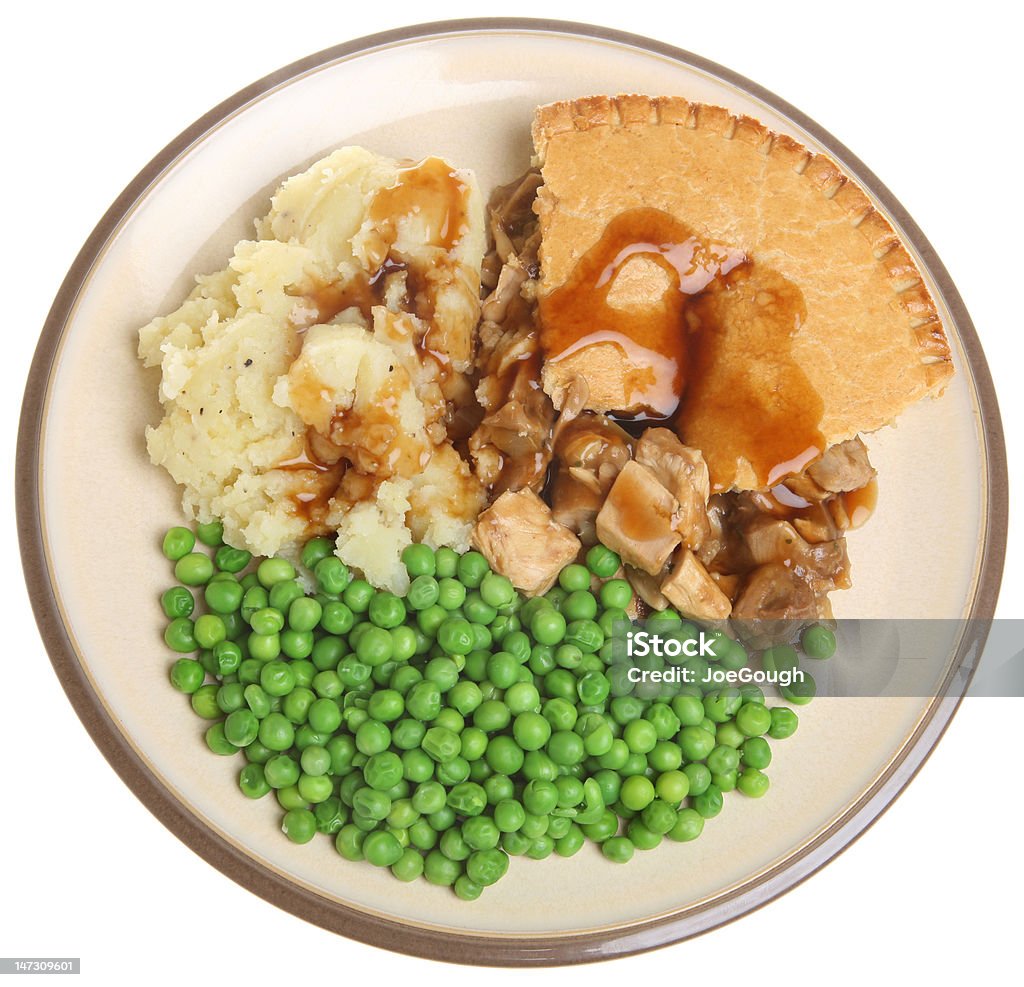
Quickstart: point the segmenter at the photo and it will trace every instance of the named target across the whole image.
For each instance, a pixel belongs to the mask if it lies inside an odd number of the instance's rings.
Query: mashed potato
[[[485,497],[482,488],[448,440],[446,425],[452,396],[468,391],[461,375],[471,366],[485,238],[482,199],[472,176],[434,158],[408,166],[352,146],[340,149],[283,184],[257,228],[258,240],[239,242],[225,270],[201,277],[183,306],[140,329],[139,354],[146,366],[161,367],[160,397],[165,417],[146,433],[149,455],[183,487],[184,512],[196,521],[222,520],[227,541],[261,555],[294,554],[302,541],[316,534],[337,531],[337,554],[376,585],[401,592],[408,584],[399,553],[414,539],[464,550]]]

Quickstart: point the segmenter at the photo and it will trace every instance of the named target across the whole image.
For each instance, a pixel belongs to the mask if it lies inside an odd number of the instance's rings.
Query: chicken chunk
[[[861,489],[876,475],[868,459],[867,450],[860,438],[856,437],[849,440],[832,446],[814,463],[807,469],[807,473],[821,488],[832,493],[846,492]]]
[[[710,488],[708,468],[700,452],[684,445],[673,432],[665,428],[653,428],[645,431],[637,443],[635,460],[651,470],[660,482],[679,502],[679,518],[677,526],[685,546],[696,552],[711,533],[707,510]]]
[[[681,539],[676,524],[679,508],[678,501],[657,479],[650,469],[632,460],[626,463],[611,487],[596,520],[597,534],[602,543],[617,553],[623,561],[653,575],[659,574]]]
[[[581,546],[579,539],[567,528],[553,519],[550,509],[531,489],[525,488],[515,492],[506,491],[479,517],[472,536],[473,545],[485,556],[493,570],[507,577],[515,587],[528,596],[542,595],[554,584],[562,568],[576,558]]]
[[[732,608],[729,600],[691,550],[684,548],[679,553],[674,568],[661,584],[661,592],[683,616],[702,621],[715,621],[727,618]]]

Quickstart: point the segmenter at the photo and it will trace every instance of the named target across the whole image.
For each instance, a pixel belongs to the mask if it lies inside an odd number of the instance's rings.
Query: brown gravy
[[[630,381],[648,420],[671,420],[684,442],[706,451],[713,492],[727,489],[735,482],[738,463],[749,461],[760,487],[774,486],[787,474],[799,472],[825,449],[819,425],[823,408],[822,400],[792,356],[792,341],[807,313],[799,288],[777,272],[758,264],[737,248],[700,238],[682,222],[658,209],[638,208],[622,212],[607,227],[598,242],[581,257],[568,281],[540,301],[541,342],[547,358],[556,361],[595,343],[615,342],[634,365],[653,370]],[[673,288],[641,308],[613,308],[608,297],[622,268],[638,254],[664,268]]]

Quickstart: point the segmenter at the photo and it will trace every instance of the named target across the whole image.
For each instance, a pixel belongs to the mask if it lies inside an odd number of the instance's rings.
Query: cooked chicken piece
[[[754,519],[744,530],[744,538],[753,562],[757,565],[775,561],[791,560],[802,557],[809,547],[792,525],[785,521],[763,516]]]
[[[868,459],[867,450],[859,436],[850,440],[837,444],[828,449],[820,459],[807,468],[807,473],[821,488],[832,493],[851,491],[864,487],[876,474]]]
[[[702,621],[715,621],[727,618],[732,610],[730,600],[711,577],[692,551],[684,547],[679,551],[674,568],[661,584],[661,592],[683,616]]]
[[[685,546],[696,551],[711,534],[707,511],[710,488],[708,468],[700,452],[684,445],[673,432],[665,428],[653,428],[645,431],[636,445],[636,461],[648,467],[680,504],[677,526]]]
[[[472,535],[472,543],[487,559],[492,569],[510,579],[514,586],[528,596],[542,595],[554,584],[562,568],[576,558],[581,546],[576,536],[567,528],[554,520],[548,507],[532,490],[523,489],[516,492],[506,491],[479,517]]]
[[[679,505],[675,497],[665,489],[647,467],[631,460],[623,468],[614,482],[596,519],[596,531],[601,542],[616,552],[624,562],[654,575],[660,573],[681,538],[675,527]]]
[[[624,575],[632,587],[636,595],[652,610],[663,610],[668,608],[669,601],[659,587],[659,578],[644,571],[631,566],[624,566],[622,572],[616,576]]]
[[[604,415],[586,412],[564,424],[565,408],[556,428],[554,454],[559,466],[552,485],[551,498],[554,517],[578,534],[585,545],[593,544],[597,539],[595,521],[608,491],[624,465],[630,460],[633,440],[625,431]]]

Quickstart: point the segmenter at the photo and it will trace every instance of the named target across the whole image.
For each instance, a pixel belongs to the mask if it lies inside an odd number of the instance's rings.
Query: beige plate
[[[25,400],[19,447],[19,520],[26,573],[44,639],[66,691],[95,740],[139,797],[185,842],[244,886],[324,927],[389,948],[451,960],[517,964],[572,962],[628,953],[694,935],[760,905],[814,871],[858,835],[900,791],[935,743],[956,706],[955,700],[832,700],[807,707],[798,735],[777,747],[771,795],[760,802],[733,796],[699,841],[640,854],[624,869],[605,862],[592,844],[572,859],[514,860],[509,877],[472,905],[421,881],[405,886],[383,871],[340,859],[326,838],[298,848],[282,837],[273,799],[250,803],[236,789],[238,759],[210,756],[190,705],[169,690],[157,597],[170,579],[158,547],[162,530],[180,519],[178,494],[165,474],[147,462],[142,425],[157,420],[156,381],[135,361],[136,327],[181,302],[196,272],[220,269],[236,240],[249,235],[275,184],[338,145],[356,142],[397,158],[441,154],[476,171],[484,188],[509,180],[528,165],[530,113],[538,103],[595,92],[676,93],[746,112],[836,157],[875,198],[913,245],[941,308],[959,372],[944,398],[910,409],[897,428],[869,438],[882,481],[878,512],[869,525],[849,538],[856,586],[836,601],[839,616],[990,616],[1001,570],[1006,520],[1006,468],[997,408],[979,343],[957,293],[920,232],[876,179],[832,137],[773,95],[719,67],[653,41],[578,25],[505,20],[429,25],[364,39],[313,56],[259,82],[213,110],[160,154],[116,202],[83,249],[58,296],[39,345]],[[136,623],[106,619],[113,585],[120,612],[139,615]]]

